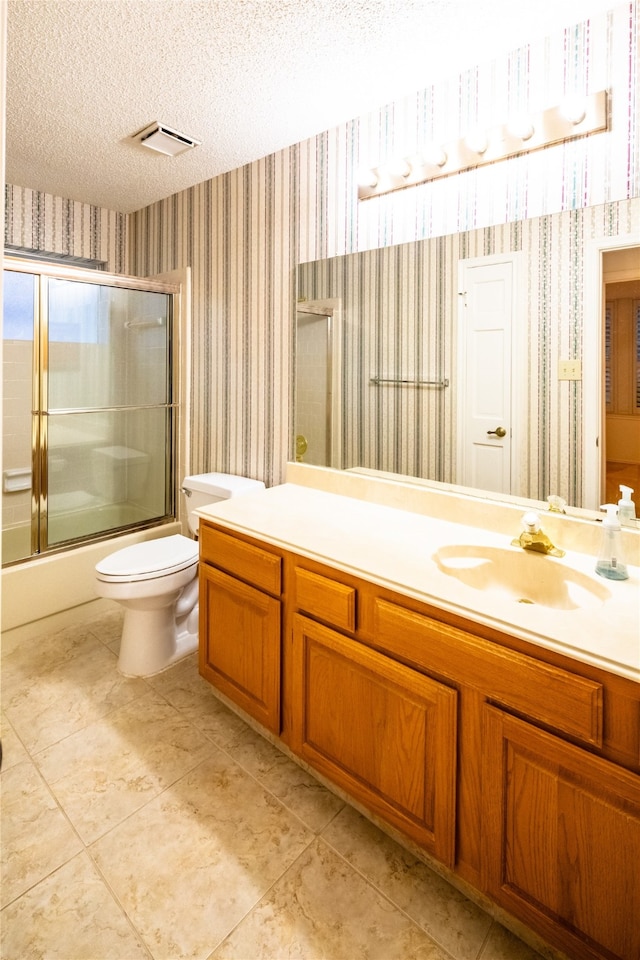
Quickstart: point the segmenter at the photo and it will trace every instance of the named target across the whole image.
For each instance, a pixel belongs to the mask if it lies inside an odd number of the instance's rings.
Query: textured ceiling
[[[8,0],[6,178],[9,183],[128,212],[310,137],[462,70],[616,5],[614,0],[264,0]],[[146,150],[128,138],[155,119],[202,142],[201,146],[174,159]]]

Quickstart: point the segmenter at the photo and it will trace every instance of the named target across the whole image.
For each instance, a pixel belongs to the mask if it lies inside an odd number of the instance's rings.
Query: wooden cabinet
[[[377,814],[382,816],[447,864],[453,867],[455,846],[456,691],[432,680],[306,617],[296,615],[294,623],[295,675],[295,697],[293,747],[301,757]]]
[[[640,779],[635,775],[493,707],[484,706],[485,735],[482,788],[483,800],[483,885],[494,900],[552,941],[559,939],[572,956],[583,958],[621,958],[635,960],[640,956]]]
[[[200,672],[245,711],[281,738],[302,760],[447,866],[450,870],[576,960],[640,960],[640,684],[443,611],[315,561],[203,523],[201,537]]]
[[[275,734],[280,732],[281,700],[280,691],[281,649],[280,557],[246,542],[235,539],[210,528],[204,528],[201,540],[200,587],[199,609],[200,623],[199,668],[201,675],[250,715]],[[245,582],[240,577],[257,583],[262,589]],[[227,568],[237,576],[232,576],[217,567]],[[269,595],[264,589],[277,593],[276,597]]]
[[[357,589],[351,585],[343,583],[296,565],[294,572],[294,585],[295,609],[302,611],[317,619],[350,633],[354,633],[357,626]]]

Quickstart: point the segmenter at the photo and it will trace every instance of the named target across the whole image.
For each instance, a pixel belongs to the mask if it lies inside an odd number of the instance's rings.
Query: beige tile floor
[[[38,636],[15,630],[3,637],[2,898],[0,956],[5,960],[135,960],[324,958],[328,960],[541,960],[539,955],[304,771],[220,702],[198,674],[194,656],[150,680],[124,679],[115,668],[121,617],[101,607],[90,619],[70,625],[44,624]]]

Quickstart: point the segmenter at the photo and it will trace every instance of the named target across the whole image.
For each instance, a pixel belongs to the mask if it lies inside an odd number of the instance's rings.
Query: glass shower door
[[[35,496],[35,483],[32,460],[32,411],[38,403],[34,393],[34,333],[37,316],[37,275],[6,270],[3,277],[3,429],[2,452],[2,562],[13,562],[29,557],[37,546],[38,535]]]
[[[164,285],[130,278],[102,277],[94,272],[5,260],[3,310],[3,390],[2,563],[11,564],[58,548],[171,519],[175,512],[173,471],[177,409],[173,394],[173,354],[177,348],[173,331],[173,293]]]
[[[170,451],[172,427],[170,349],[170,297],[166,294],[53,278],[47,282],[46,332],[43,325],[43,350],[47,352],[43,430],[46,495],[41,523],[47,547],[163,518],[171,511]]]

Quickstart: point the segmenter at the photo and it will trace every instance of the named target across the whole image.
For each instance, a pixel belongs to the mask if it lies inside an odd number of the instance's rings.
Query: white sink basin
[[[497,599],[526,604],[534,604],[557,610],[594,609],[599,607],[611,596],[610,592],[594,573],[593,577],[573,569],[561,561],[545,555],[528,552],[524,550],[461,544],[445,546],[436,551],[432,558],[442,573],[455,578],[468,587],[495,595]]]

